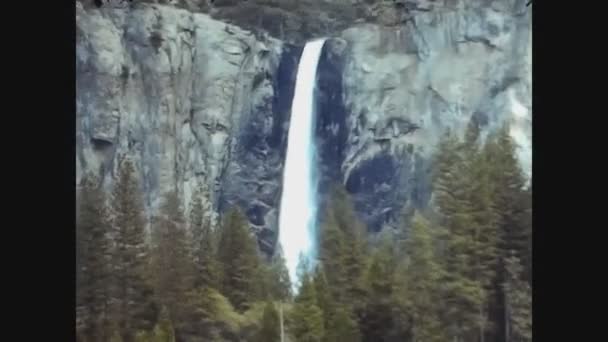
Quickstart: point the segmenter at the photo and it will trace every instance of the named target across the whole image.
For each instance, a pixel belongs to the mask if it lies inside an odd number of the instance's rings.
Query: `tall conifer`
[[[139,330],[151,330],[156,322],[158,310],[153,298],[153,290],[149,273],[149,251],[146,242],[145,220],[142,193],[139,187],[133,164],[128,158],[121,163],[118,178],[112,193],[112,208],[114,216],[113,227],[116,232],[116,249],[113,272],[115,276],[116,292],[116,316],[121,337],[124,342],[132,342]]]
[[[243,311],[248,308],[250,302],[259,298],[259,285],[256,281],[260,281],[259,274],[260,261],[257,249],[257,244],[248,227],[248,223],[246,218],[238,209],[234,208],[227,213],[223,222],[222,227],[220,243],[218,251],[218,255],[222,270],[221,287],[221,291],[231,302],[236,308]]]
[[[89,341],[104,341],[109,336],[110,324],[110,313],[109,306],[111,298],[111,270],[110,266],[112,247],[109,235],[110,225],[105,200],[105,195],[98,178],[92,174],[88,174],[83,178],[80,190],[77,226],[77,306],[84,317],[80,317],[85,326],[84,333]]]

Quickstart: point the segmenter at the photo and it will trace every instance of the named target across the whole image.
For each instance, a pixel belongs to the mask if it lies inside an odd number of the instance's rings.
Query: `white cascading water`
[[[283,182],[279,221],[279,239],[292,283],[297,290],[298,284],[296,272],[301,254],[310,260],[314,257],[315,243],[316,191],[316,186],[313,176],[314,145],[313,140],[313,127],[315,106],[314,99],[314,92],[316,81],[316,73],[318,62],[325,39],[321,39],[309,42],[305,45],[299,62],[294,95],[291,110],[291,117],[288,135],[288,142],[283,177]]]

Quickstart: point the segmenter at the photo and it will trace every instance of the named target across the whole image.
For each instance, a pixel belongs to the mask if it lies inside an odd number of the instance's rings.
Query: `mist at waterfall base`
[[[307,43],[303,50],[298,66],[295,90],[291,110],[291,116],[288,134],[287,150],[283,176],[283,181],[279,220],[279,241],[294,290],[297,291],[299,284],[297,270],[301,255],[305,257],[311,262],[315,259],[316,247],[316,229],[315,224],[317,208],[315,171],[314,173],[315,149],[313,135],[315,108],[314,92],[316,83],[316,75],[317,67],[325,39],[319,39]]]

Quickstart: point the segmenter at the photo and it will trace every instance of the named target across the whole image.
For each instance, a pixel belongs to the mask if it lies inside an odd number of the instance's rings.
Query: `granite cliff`
[[[461,133],[470,120],[476,120],[485,135],[505,121],[512,121],[512,134],[520,148],[520,159],[527,173],[531,168],[531,10],[520,0],[484,1],[309,1],[308,6],[290,1],[216,1],[212,3],[187,1],[159,4],[103,5],[99,7],[87,1],[76,2],[77,182],[86,170],[103,174],[106,187],[111,188],[118,162],[127,155],[137,162],[149,216],[155,213],[161,193],[175,187],[183,197],[185,206],[198,181],[206,185],[213,216],[230,206],[238,203],[246,213],[264,251],[272,252],[276,238],[282,172],[297,63],[305,40],[321,36],[329,37],[321,58],[318,75],[318,107],[316,131],[321,183],[342,182],[354,197],[358,212],[374,231],[390,225],[402,206],[425,208],[430,200],[429,170],[434,147],[446,128]],[[291,17],[306,8],[308,15],[300,24]],[[338,14],[348,6],[356,12]]]

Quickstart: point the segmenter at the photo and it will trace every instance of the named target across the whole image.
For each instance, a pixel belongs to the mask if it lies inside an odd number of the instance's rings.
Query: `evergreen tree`
[[[218,288],[218,268],[217,261],[215,257],[215,242],[209,217],[206,217],[205,210],[210,210],[203,205],[203,199],[206,192],[201,184],[193,194],[191,200],[190,223],[190,227],[193,236],[192,243],[193,254],[196,267],[195,288],[206,287]]]
[[[531,226],[523,224],[522,216],[530,207],[530,192],[526,192],[525,185],[525,178],[520,168],[516,155],[515,145],[509,134],[509,125],[504,125],[495,136],[490,137],[485,149],[485,157],[493,167],[489,169],[494,196],[493,200],[497,212],[500,237],[500,248],[502,257],[506,258],[509,251],[515,251],[519,260],[527,259],[526,253],[529,248],[528,244],[531,233]]]
[[[343,186],[335,187],[330,205],[339,228],[344,234],[344,248],[343,252],[342,266],[345,272],[345,293],[348,302],[353,304],[355,311],[362,308],[355,304],[361,303],[360,299],[366,296],[364,275],[368,260],[367,253],[367,247],[365,243],[365,226],[357,219],[352,201]]]
[[[479,331],[480,341],[483,342],[486,334],[491,328],[489,320],[489,305],[493,289],[493,283],[498,265],[499,256],[498,251],[499,234],[498,229],[498,218],[496,214],[493,196],[493,187],[491,179],[491,171],[492,166],[479,148],[478,140],[479,134],[479,127],[472,121],[468,129],[464,145],[464,161],[467,172],[462,176],[467,177],[468,191],[467,197],[470,205],[472,220],[472,234],[471,238],[472,250],[472,279],[478,283],[481,288],[480,293],[477,322]]]
[[[330,323],[327,330],[325,332],[325,337],[322,341],[329,341],[338,342],[342,341],[357,342],[362,340],[362,338],[357,320],[354,318],[351,310],[344,306],[338,306],[334,311],[333,315],[330,319]]]
[[[440,215],[442,223],[449,222],[458,210],[455,199],[457,195],[455,188],[459,174],[456,167],[460,164],[459,143],[458,139],[453,135],[448,132],[441,139],[438,146],[438,150],[434,162],[433,185],[433,201],[441,215]]]
[[[533,238],[532,229],[532,189],[531,184],[523,191],[521,198],[523,209],[519,218],[523,228],[525,240],[522,246],[521,261],[524,268],[523,279],[527,281],[531,287],[532,281],[532,236]]]
[[[339,228],[332,211],[328,208],[326,211],[325,216],[320,226],[319,259],[325,272],[324,273],[327,278],[327,283],[331,285],[329,289],[331,297],[338,301],[342,301],[344,294],[342,290],[346,287],[346,277],[343,266],[344,253],[345,249],[344,233]]]
[[[84,334],[88,341],[104,341],[109,337],[110,323],[109,305],[111,297],[110,289],[111,281],[111,270],[109,266],[111,254],[111,241],[108,235],[109,227],[108,214],[105,203],[105,195],[101,187],[99,179],[92,174],[86,174],[82,181],[79,199],[79,206],[77,223],[77,306],[80,310],[80,319],[84,324]]]
[[[528,283],[522,279],[523,269],[519,259],[513,255],[505,260],[506,265],[507,277],[504,286],[506,296],[507,328],[507,341],[520,342],[532,341],[531,289]]]
[[[272,302],[267,302],[265,306],[260,329],[258,333],[254,339],[254,342],[280,342],[280,329],[279,314],[275,306]]]
[[[281,247],[277,245],[277,251],[268,269],[267,280],[267,289],[269,297],[275,300],[284,301],[289,301],[292,297],[292,288],[288,270],[282,252]]]
[[[313,283],[317,299],[317,305],[321,310],[323,314],[323,323],[325,334],[323,341],[326,342],[334,341],[331,337],[332,320],[335,315],[336,305],[335,301],[331,295],[326,276],[322,265],[317,265],[313,278]]]
[[[475,224],[475,214],[470,195],[471,183],[470,173],[472,169],[470,156],[475,155],[467,151],[468,145],[459,143],[455,137],[448,135],[440,141],[436,167],[437,171],[434,187],[437,204],[445,234],[444,256],[442,260],[446,271],[444,275],[446,308],[443,319],[446,324],[451,338],[457,341],[473,339],[476,334],[479,338],[479,326],[483,330],[485,321],[480,317],[479,308],[483,307],[484,297],[483,284],[475,273],[475,261],[477,228]]]
[[[295,303],[291,315],[291,319],[292,325],[291,329],[298,342],[319,342],[323,341],[324,332],[323,313],[317,304],[318,302],[315,287],[309,274],[308,267],[301,264],[300,282],[299,292],[295,299]]]
[[[116,232],[117,241],[116,242],[117,248],[114,261],[114,271],[116,286],[116,316],[121,337],[124,342],[132,342],[139,330],[151,330],[156,322],[158,311],[153,299],[153,292],[148,272],[149,262],[149,255],[146,240],[144,210],[140,191],[132,162],[127,159],[120,166],[119,175],[112,194],[112,207],[114,215],[113,227]]]
[[[361,338],[357,322],[354,318],[352,312],[349,308],[342,304],[337,303],[330,293],[329,285],[326,278],[322,265],[317,265],[314,272],[313,283],[317,299],[317,305],[323,314],[323,323],[324,335],[322,341],[327,342],[350,341],[360,341]]]
[[[497,218],[498,262],[497,272],[493,284],[493,288],[495,295],[490,310],[493,314],[494,321],[498,323],[496,333],[508,340],[508,331],[505,323],[508,319],[506,294],[504,288],[507,260],[510,252],[514,251],[516,257],[526,263],[525,279],[531,280],[531,235],[532,231],[531,218],[531,192],[525,188],[525,178],[520,168],[517,160],[515,146],[509,134],[509,126],[505,125],[497,132],[489,137],[483,151],[484,157],[491,167],[488,168],[493,204]]]
[[[412,221],[411,233],[406,243],[405,248],[407,255],[407,267],[405,271],[407,275],[408,302],[412,320],[412,333],[414,341],[445,341],[446,337],[444,336],[440,320],[441,304],[441,295],[440,284],[443,274],[434,243],[434,236],[429,223],[420,214],[415,214]]]
[[[407,272],[407,267],[402,259],[397,265],[394,276],[393,297],[394,304],[391,310],[393,325],[392,329],[387,334],[388,336],[387,341],[412,341],[412,328],[413,318],[410,301],[413,295],[408,288]]]
[[[176,331],[178,337],[183,328],[191,323],[192,315],[191,298],[193,294],[195,270],[189,250],[189,244],[185,222],[180,206],[180,202],[176,191],[171,191],[165,194],[160,211],[160,216],[154,226],[154,252],[156,283],[158,301],[167,308],[169,317]]]
[[[364,341],[380,341],[387,340],[395,330],[395,324],[394,313],[397,303],[395,299],[395,270],[397,265],[396,254],[394,249],[395,243],[392,237],[387,231],[381,238],[377,247],[372,255],[371,263],[368,270],[366,283],[369,293],[365,306],[362,317],[359,322]]]
[[[338,303],[350,306],[353,310],[358,311],[362,309],[360,299],[366,296],[364,273],[367,266],[367,248],[364,237],[365,228],[356,217],[353,205],[346,190],[340,186],[333,186],[324,218],[321,224],[319,256],[325,271],[332,296]]]
[[[368,275],[371,293],[370,299],[378,298],[383,300],[370,301],[375,304],[376,320],[380,322],[376,331],[382,331],[381,339],[387,341],[407,341],[412,340],[411,334],[412,322],[412,306],[410,302],[412,295],[408,290],[407,266],[406,261],[408,257],[407,242],[409,228],[412,224],[416,211],[405,208],[401,212],[398,231],[392,232],[385,232],[381,237],[380,244],[374,256]],[[365,341],[378,340],[365,338]],[[437,244],[435,240],[435,248]]]
[[[258,292],[256,280],[259,280],[258,273],[260,263],[255,239],[251,236],[246,218],[238,209],[232,209],[227,213],[223,223],[218,253],[218,257],[222,268],[221,291],[237,309],[242,311],[247,309],[250,302],[258,298]]]

